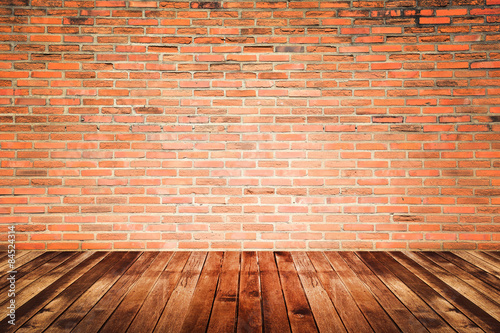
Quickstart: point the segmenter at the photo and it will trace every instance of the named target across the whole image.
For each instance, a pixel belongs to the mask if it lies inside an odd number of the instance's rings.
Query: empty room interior
[[[500,332],[500,0],[0,0],[0,332],[162,333],[167,332],[300,332]]]

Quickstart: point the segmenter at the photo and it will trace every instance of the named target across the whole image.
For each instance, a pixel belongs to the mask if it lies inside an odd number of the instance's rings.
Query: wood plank
[[[496,289],[488,283],[478,278],[476,274],[472,274],[461,266],[462,259],[458,257],[459,261],[454,260],[456,256],[454,254],[442,252],[434,253],[423,252],[425,256],[432,260],[448,272],[458,277],[472,287],[477,290],[481,292],[485,297],[489,297],[492,301],[499,302],[496,300],[500,300],[500,291]],[[474,271],[485,272],[475,265],[472,265]],[[451,260],[448,259],[453,259],[453,263]]]
[[[377,260],[378,253],[366,252],[358,252],[357,254],[372,271],[394,294],[430,332],[456,332],[448,324],[427,305],[424,301],[399,279],[384,265]]]
[[[490,300],[483,294],[476,290],[452,273],[447,271],[441,267],[422,253],[415,253],[411,252],[408,256],[423,267],[432,274],[433,278],[437,285],[448,286],[442,292],[448,292],[449,298],[457,294],[468,301],[463,303],[458,302],[461,306],[460,310],[471,318],[483,329],[491,327],[495,327],[495,321],[490,319],[496,319],[499,331],[500,329],[500,308],[498,304]],[[441,257],[435,253],[434,258],[437,260]],[[441,281],[441,283],[436,282]]]
[[[42,290],[43,290],[81,263],[93,254],[93,252],[80,252],[65,261],[63,265],[61,265],[38,279],[20,291],[16,291],[16,307],[18,308],[35,296]],[[6,318],[8,311],[5,304],[10,300],[7,300],[0,304],[0,318]]]
[[[491,256],[496,257],[494,258],[500,259],[500,252],[496,251],[488,251],[484,252]]]
[[[17,253],[13,252],[12,252],[11,256],[13,256],[13,258],[9,257],[9,252],[7,251],[2,251],[2,254],[0,260],[0,272],[4,272],[5,271],[10,270],[10,266],[9,261],[11,259],[16,259],[17,257]]]
[[[45,332],[66,332],[71,331],[76,332],[82,323],[90,317],[93,321],[88,329],[89,332],[99,329],[107,317],[103,321],[102,318],[111,311],[119,304],[116,299],[113,299],[114,303],[110,304],[109,300],[110,296],[114,296],[113,291],[117,289],[122,292],[126,292],[126,287],[122,281],[137,278],[140,274],[139,270],[146,269],[156,254],[157,253],[143,253],[129,265],[127,263],[121,267],[117,267],[115,271],[111,269],[98,280],[55,320]],[[107,303],[106,309],[102,309],[102,303]],[[99,316],[89,314],[95,314],[95,311],[99,311]]]
[[[239,281],[240,259],[240,252],[225,252],[218,286],[207,331],[208,332],[234,332],[236,327],[236,320],[237,302]]]
[[[264,332],[279,333],[286,333],[290,332],[290,328],[288,320],[287,313],[275,259],[273,253],[269,252],[258,252],[258,259],[260,275],[263,319],[263,324]]]
[[[309,252],[307,253],[315,269],[318,277],[333,303],[342,321],[348,332],[374,332],[347,289],[341,281],[339,276],[334,270],[322,252]]]
[[[376,332],[401,332],[393,321],[386,313],[369,290],[364,285],[360,279],[350,268],[347,264],[337,252],[327,252],[325,254],[333,268],[337,273],[353,297],[365,317]]]
[[[37,268],[50,260],[61,253],[55,252],[46,252],[41,255],[26,263],[22,266],[17,269],[16,278],[16,282],[20,282],[22,278]],[[2,290],[10,284],[9,280],[7,280],[8,273],[1,276],[0,279],[0,290]]]
[[[0,332],[12,332],[28,320],[54,298],[75,282],[79,280],[87,271],[91,271],[90,274],[97,274],[94,272],[99,272],[102,268],[111,265],[118,257],[118,253],[114,255],[109,253],[101,252],[97,252],[74,268],[62,276],[46,288],[41,291],[24,304],[16,309],[16,326],[9,325],[7,317],[0,322]]]
[[[455,265],[461,268],[461,271],[467,272],[481,281],[477,282],[483,281],[498,292],[500,291],[500,278],[497,277],[489,273],[484,271],[478,267],[459,257],[455,255],[448,252],[439,253],[439,255]],[[437,260],[436,256],[438,254],[434,254],[427,252],[428,254],[433,256]]]
[[[33,282],[46,274],[63,263],[72,256],[76,254],[76,252],[62,252],[52,258],[46,262],[34,268],[26,273],[22,278],[18,279],[16,274],[16,293],[18,293],[24,288]],[[0,289],[0,304],[7,300],[9,287],[8,285]]]
[[[99,330],[123,299],[131,287],[142,275],[150,266],[154,259],[158,256],[158,252],[144,252],[129,268],[115,275],[121,276],[103,296],[96,298],[100,301],[83,317],[84,310],[73,309],[72,314],[83,318],[72,331],[76,333],[80,332],[89,333],[98,332]],[[68,332],[62,329],[52,331],[48,329],[47,333]],[[86,301],[82,301],[83,304],[92,302]]]
[[[160,317],[156,326],[154,332],[177,332],[181,329],[191,298],[193,294],[207,255],[207,252],[193,252],[187,262],[180,279],[165,307],[164,311]]]
[[[500,252],[482,251],[468,251],[474,254],[479,253],[486,256],[493,258],[496,262],[497,264],[500,260]]]
[[[44,251],[16,251],[14,256],[15,262],[15,269],[17,270],[21,267],[28,262],[45,253]],[[11,258],[7,258],[7,261],[3,263],[0,267],[0,272],[5,272],[11,270],[10,265],[8,261]]]
[[[108,277],[112,277],[119,276],[140,256],[140,252],[129,252],[121,256],[120,260],[113,263],[107,267],[102,267],[86,274],[72,284],[47,304],[42,309],[19,328],[16,332],[25,333],[33,333],[42,332],[72,304],[76,300],[90,289],[92,293],[94,283],[98,286],[103,286],[104,290],[107,287]],[[89,298],[90,302],[96,302],[99,300],[94,298]],[[66,321],[67,326],[71,326],[71,322]]]
[[[418,332],[423,333],[428,331],[400,301],[369,268],[365,266],[358,256],[353,252],[341,252],[340,255],[350,267],[365,284],[369,288],[380,304],[393,320],[400,329],[404,332]]]
[[[190,252],[176,252],[168,264],[166,270],[162,273],[137,314],[133,320],[127,331],[132,333],[137,332],[152,332],[165,306],[181,276],[181,273],[187,262],[190,256]]]
[[[173,252],[160,252],[151,265],[146,269],[144,273],[133,287],[127,294],[123,300],[107,321],[100,331],[102,333],[110,333],[114,332],[119,333],[125,332],[131,323],[141,307],[149,293],[173,256]]]
[[[402,273],[412,272],[410,274],[406,274],[404,282],[415,292],[430,305],[455,329],[460,332],[478,332],[482,331],[478,326],[475,318],[477,315],[471,317],[467,308],[469,305],[477,309],[471,302],[465,299],[455,291],[405,254],[400,252],[390,252],[391,260],[388,253],[382,253],[378,259],[385,264],[392,267],[391,271],[401,278]],[[494,320],[483,311],[484,314]],[[397,262],[395,265],[394,258]]]
[[[281,282],[283,292],[287,309],[290,324],[292,332],[319,332],[312,313],[302,286],[299,279],[290,253],[288,252],[276,252],[275,255]]]
[[[237,328],[237,332],[262,332],[262,317],[260,284],[259,271],[256,252],[242,252],[239,294]]]
[[[186,315],[181,331],[186,333],[197,332],[205,332],[208,326],[213,303],[222,266],[223,252],[209,252],[202,272],[198,282]]]
[[[301,252],[292,252],[292,258],[296,268],[298,275],[303,287],[314,317],[317,326],[320,332],[346,332],[346,330],[331,300],[322,285],[310,260],[306,253],[301,251]]]
[[[226,252],[175,252],[136,252],[136,258],[123,259],[123,252],[38,253],[37,259],[24,261],[24,275],[18,280],[16,298],[16,326],[8,325],[6,302],[0,302],[0,332],[101,332],[162,332],[166,331],[201,332],[313,332],[346,331],[351,332],[394,331],[467,332],[500,331],[500,292],[497,288],[498,277],[493,273],[500,268],[496,255],[484,252],[412,252],[407,254],[398,252],[303,252]],[[22,257],[31,258],[28,250]]]
[[[477,251],[452,251],[452,253],[461,258],[492,274],[500,278],[500,259],[498,260],[494,258],[483,252]]]

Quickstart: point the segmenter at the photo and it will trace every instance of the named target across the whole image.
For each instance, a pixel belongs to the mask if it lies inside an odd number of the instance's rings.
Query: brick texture
[[[0,238],[5,249],[7,226],[17,225],[17,249],[79,250],[170,249],[305,249],[434,250],[465,249],[500,250],[500,2],[496,0],[278,1],[120,1],[0,0]]]

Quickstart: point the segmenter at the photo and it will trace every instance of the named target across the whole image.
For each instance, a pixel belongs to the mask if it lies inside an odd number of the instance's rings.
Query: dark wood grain
[[[391,291],[408,309],[430,332],[456,332],[416,294],[390,271],[387,267],[377,260],[378,254],[367,252],[359,252],[357,254],[369,267],[374,274],[367,273],[380,279]]]
[[[261,297],[261,293],[259,273],[259,269],[256,252],[243,252],[241,262],[240,278],[238,311],[237,328],[237,332],[245,333],[256,332],[262,332],[262,320]]]
[[[179,332],[182,327],[190,301],[194,292],[195,288],[206,258],[208,252],[193,252],[187,262],[183,270],[178,283],[166,305],[164,310],[157,323],[154,332],[162,333],[167,332]]]
[[[6,268],[9,266],[8,261],[10,259],[8,251],[1,251],[0,254],[0,270],[1,268],[0,272],[2,272],[6,269],[2,269],[2,268]],[[16,255],[17,254],[13,254],[15,258]]]
[[[46,252],[41,255],[26,263],[17,269],[16,278],[16,283],[20,283],[27,274],[29,278],[29,274],[45,263],[49,261],[55,257],[59,255],[63,255],[65,253],[50,252]],[[4,294],[5,288],[11,283],[7,279],[8,273],[0,276],[0,290],[2,290],[2,295]]]
[[[118,305],[121,297],[128,289],[129,285],[134,282],[149,265],[158,253],[144,253],[130,265],[115,271],[111,270],[95,283],[56,320],[45,332],[84,332],[88,333],[93,332],[103,324],[107,318]]]
[[[24,251],[20,252],[16,252],[14,257],[15,261],[15,269],[18,270],[25,264],[44,254],[46,252],[38,251]],[[10,270],[10,265],[8,262],[8,258],[0,267],[0,272],[2,273],[6,272]]]
[[[208,327],[207,332],[234,332],[236,327],[236,319],[237,303],[239,283],[240,257],[240,252],[225,252],[220,276],[216,294]]]
[[[140,279],[127,294],[123,300],[116,309],[106,323],[100,330],[101,333],[112,333],[110,332],[120,333],[125,332],[144,302],[147,296],[166,267],[173,254],[172,252],[161,252],[144,272]]]
[[[16,292],[16,306],[19,307],[25,304],[26,302],[63,276],[92,255],[92,252],[80,252],[73,256],[57,267],[39,278],[35,281],[21,290]],[[3,303],[0,304],[0,318],[7,316],[8,311],[6,303],[10,300],[6,299]]]
[[[259,265],[261,286],[263,317],[263,324],[264,332],[290,332],[290,328],[285,303],[278,272],[274,256],[272,252],[259,252],[257,256]]]
[[[339,276],[353,297],[357,304],[372,327],[377,332],[400,332],[400,330],[380,305],[370,291],[363,283],[357,275],[350,268],[342,258],[339,253],[333,252],[328,252],[326,255],[332,266]]]
[[[496,253],[471,251],[439,252],[228,252],[44,252],[21,252],[21,274],[16,284],[16,326],[10,325],[7,305],[10,296],[0,295],[0,332],[50,333],[71,332],[77,333],[168,332],[356,332],[500,332],[500,292],[498,288],[500,263]]]
[[[0,332],[13,332],[27,321],[55,297],[74,284],[74,282],[81,280],[88,280],[90,275],[90,279],[96,279],[105,272],[106,269],[115,262],[116,262],[120,255],[119,253],[109,253],[99,252],[94,254],[54,282],[49,286],[42,290],[35,296],[28,301],[23,305],[16,309],[16,326],[8,325],[8,317],[4,319],[0,322]]]
[[[309,258],[305,252],[293,252],[292,256],[294,263],[296,269],[305,292],[316,322],[316,324],[320,332],[347,332],[340,318],[327,293],[323,287]]]
[[[293,332],[318,332],[318,329],[314,320],[314,318],[295,268],[290,252],[277,252],[275,255],[286,305],[287,309],[290,326]]]
[[[465,311],[466,316],[460,311],[467,308],[464,304],[473,306],[470,301],[465,300],[455,291],[424,268],[404,254],[400,252],[391,252],[392,257],[398,261],[397,265],[389,258],[387,253],[382,253],[377,257],[383,263],[391,267],[391,271],[401,278],[415,292],[430,305],[456,330],[462,332],[479,332],[483,331],[478,327],[477,321],[470,317],[468,313],[470,311]],[[490,322],[494,328],[494,322]],[[484,313],[491,320],[490,316]]]
[[[93,292],[100,287],[106,290],[141,254],[140,252],[130,252],[125,254],[118,260],[107,267],[98,267],[101,269],[95,269],[92,273],[86,274],[69,286],[40,310],[36,315],[32,317],[17,330],[17,332],[33,333],[38,332],[42,332],[57,318],[77,300],[83,295],[84,306],[76,307],[79,309],[91,308],[102,294]],[[68,315],[72,319],[76,312],[69,310]],[[72,326],[72,321],[64,321],[67,326]],[[88,293],[95,297],[85,297]],[[77,305],[82,304],[79,301]]]
[[[210,252],[208,256],[194,293],[185,317],[181,332],[189,333],[194,332],[205,332],[208,326],[216,290],[222,266],[223,252]]]
[[[478,279],[485,282],[487,284],[492,288],[496,289],[496,291],[500,291],[500,279],[494,275],[487,272],[459,257],[455,255],[448,252],[444,252],[439,254],[439,255],[455,265],[455,266],[460,267],[461,270],[466,272]],[[437,261],[438,254],[428,253],[428,255],[432,255]]]
[[[370,290],[377,299],[379,303],[403,332],[418,332],[423,333],[428,331],[399,300],[371,270],[364,265],[354,252],[341,252],[340,255],[344,260]]]
[[[371,332],[373,331],[370,325],[358,307],[356,303],[336,272],[334,271],[326,257],[322,252],[308,252],[308,256],[315,268],[318,277],[321,282],[323,287],[328,294],[338,313],[344,325],[349,332]]]
[[[409,257],[432,274],[422,274],[421,276],[426,277],[426,283],[430,284],[436,290],[446,297],[455,302],[457,307],[483,329],[489,329],[494,328],[500,330],[500,308],[498,304],[492,301],[476,290],[452,273],[445,270],[428,258],[422,253],[408,253]],[[439,254],[435,256],[439,259]]]
[[[159,318],[163,311],[166,304],[178,282],[181,276],[181,273],[186,264],[191,254],[187,252],[178,252],[173,256],[164,272],[160,276],[147,298],[144,302],[138,313],[127,330],[127,332],[144,332],[144,333],[153,331]]]
[[[487,254],[500,260],[500,252],[496,251],[497,252],[484,252]]]
[[[28,271],[20,279],[16,273],[16,292],[20,292],[24,288],[39,278],[39,277],[44,275],[63,263],[75,254],[75,252],[64,252],[53,257],[47,261],[41,264],[37,267],[33,267]],[[2,303],[6,300],[8,292],[9,286],[7,285],[0,289],[0,303]]]
[[[471,263],[485,271],[495,275],[495,276],[500,277],[500,259],[496,259],[484,252],[454,251],[453,254]]]
[[[493,301],[496,301],[497,307],[500,299],[500,291],[492,286],[492,285],[477,277],[482,275],[483,271],[474,265],[472,271],[464,269],[465,263],[464,264],[460,258],[460,261],[455,261],[454,255],[450,253],[435,253],[425,252],[424,255],[439,265],[441,269],[455,276],[476,290],[482,293],[481,298],[486,297]]]

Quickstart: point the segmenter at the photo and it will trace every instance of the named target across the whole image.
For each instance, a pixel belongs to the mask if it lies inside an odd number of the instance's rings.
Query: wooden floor
[[[9,288],[7,255],[4,251],[0,257],[0,332],[206,332],[392,332],[500,332],[500,254],[491,252],[225,252],[24,252],[17,255],[15,327],[8,323]]]

